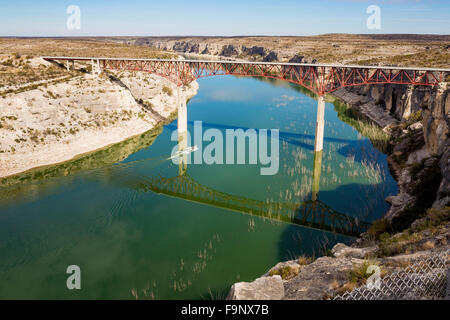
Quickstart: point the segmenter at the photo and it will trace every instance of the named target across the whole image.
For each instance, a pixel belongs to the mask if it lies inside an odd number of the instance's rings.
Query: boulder
[[[423,126],[421,122],[417,122],[412,124],[408,127],[408,129],[412,130],[416,131],[414,130],[419,130],[423,128]]]
[[[259,278],[252,282],[242,282],[236,283],[232,286],[226,300],[281,300],[284,296],[284,288],[282,278],[278,275],[268,277],[263,277]]]
[[[285,282],[285,294],[284,299],[293,300],[302,300],[306,299],[319,300],[323,299],[327,297],[333,296],[337,293],[336,289],[349,281],[348,277],[349,273],[353,268],[354,263],[359,262],[354,260],[345,258],[320,257],[310,264],[303,266],[300,273],[292,279]]]
[[[354,258],[363,259],[374,255],[379,247],[375,246],[360,248],[350,247],[342,243],[338,243],[333,247],[331,251],[336,258],[343,258],[341,257]]]

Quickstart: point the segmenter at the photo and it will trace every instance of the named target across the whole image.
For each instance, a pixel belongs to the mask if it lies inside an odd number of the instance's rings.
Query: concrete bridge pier
[[[100,63],[98,59],[94,60],[93,58],[91,61],[92,70],[92,74],[97,76],[100,75],[101,72]]]
[[[182,151],[188,147],[188,133],[189,132],[185,131],[181,133],[178,133],[178,151]],[[188,158],[188,154],[183,154],[180,156],[179,163],[179,175],[181,176],[185,174],[186,174],[187,170]]]
[[[188,147],[188,143],[187,120],[187,109],[186,102],[185,93],[183,88],[177,87],[177,101],[178,117],[177,121],[178,137],[178,151],[182,151]],[[186,174],[188,155],[183,153],[180,163],[179,161],[179,171],[180,175]]]
[[[324,126],[325,101],[324,96],[319,96],[318,101],[317,117],[316,126],[315,139],[314,152],[318,152],[323,150]]]
[[[178,117],[177,121],[178,125],[178,132],[179,134],[183,132],[187,131],[187,109],[184,88],[177,87],[177,101]]]
[[[323,150],[324,128],[325,101],[324,96],[319,96],[318,101],[317,117],[316,126],[315,138],[314,153],[313,181],[312,186],[312,200],[317,201],[319,192],[321,171],[322,157]]]
[[[320,187],[321,166],[322,162],[322,158],[323,150],[314,153],[314,157],[313,176],[312,191],[312,195],[311,197],[312,201],[317,201]]]

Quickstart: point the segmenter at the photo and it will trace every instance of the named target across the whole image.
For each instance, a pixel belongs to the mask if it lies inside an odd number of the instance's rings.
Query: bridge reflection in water
[[[336,211],[318,200],[319,187],[322,152],[315,153],[312,193],[312,199],[299,204],[291,203],[281,203],[251,199],[218,191],[201,184],[187,174],[187,164],[188,154],[182,153],[179,157],[179,175],[175,177],[142,177],[136,187],[142,191],[148,191],[199,203],[235,211],[263,218],[307,227],[349,236],[356,236],[365,231],[371,224]],[[187,146],[187,139],[186,132],[179,134],[179,150],[184,150]]]

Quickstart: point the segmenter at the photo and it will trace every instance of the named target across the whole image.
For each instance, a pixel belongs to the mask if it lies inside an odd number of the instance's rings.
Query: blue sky
[[[112,0],[86,1],[66,0],[0,0],[0,36],[119,36],[129,35],[133,36],[144,35],[152,36],[177,35],[217,35],[221,36],[242,35],[310,35],[328,33],[395,33],[450,34],[450,0],[318,0],[314,1],[298,0],[251,0],[247,1],[239,0],[213,1],[195,0],[186,1],[172,0],[124,0],[120,1]],[[381,30],[367,29],[366,22],[369,16],[366,12],[367,7],[374,4],[381,8]],[[68,30],[66,23],[69,16],[66,12],[68,5],[78,5],[81,11],[81,29]]]

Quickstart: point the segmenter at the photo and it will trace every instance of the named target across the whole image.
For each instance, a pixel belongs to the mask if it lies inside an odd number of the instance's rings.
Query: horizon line
[[[258,34],[250,35],[0,35],[0,38],[112,38],[125,38],[127,37],[132,38],[138,37],[161,38],[220,38],[265,37],[313,37],[337,35],[367,36],[434,36],[443,37],[450,36],[450,34],[434,33],[321,33],[323,34],[305,35],[256,35]]]

